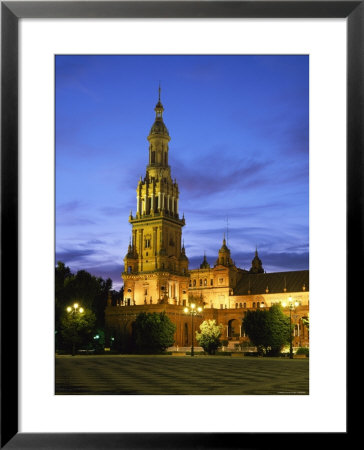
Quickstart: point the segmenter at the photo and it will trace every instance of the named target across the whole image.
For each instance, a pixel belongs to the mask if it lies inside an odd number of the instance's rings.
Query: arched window
[[[204,286],[207,286],[207,279],[204,279]]]
[[[151,164],[154,164],[155,162],[155,151],[152,151],[151,154]]]
[[[199,281],[200,286],[202,286],[202,279],[200,279],[200,283]]]
[[[193,285],[195,288],[196,284],[196,279],[194,279],[193,281]]]
[[[253,302],[253,308],[255,308],[255,302]]]

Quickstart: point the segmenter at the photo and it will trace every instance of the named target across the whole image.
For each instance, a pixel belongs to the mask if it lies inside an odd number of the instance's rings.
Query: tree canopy
[[[59,261],[55,269],[55,291],[56,313],[56,325],[58,325],[61,317],[66,307],[75,302],[79,303],[86,309],[93,311],[96,316],[96,324],[100,327],[104,327],[104,311],[107,304],[107,299],[110,291],[114,302],[115,302],[122,292],[112,291],[112,280],[109,278],[105,280],[103,278],[94,276],[85,270],[79,270],[75,275],[71,271],[64,263]]]
[[[289,318],[284,314],[280,305],[276,304],[269,308],[253,310],[248,310],[243,320],[243,329],[249,338],[253,345],[257,347],[259,353],[273,356],[279,354],[283,347],[289,342],[290,336],[290,327]]]
[[[86,347],[92,344],[93,333],[95,330],[96,315],[89,310],[86,310],[81,313],[74,310],[72,312],[63,314],[60,321],[60,334],[64,348],[72,349],[72,354],[74,354],[77,347],[84,346]]]
[[[103,278],[94,276],[85,270],[80,270],[74,274],[71,271],[64,263],[59,261],[55,269],[55,327],[57,334],[57,349],[65,345],[66,340],[63,338],[65,326],[64,317],[68,317],[66,314],[66,308],[76,302],[88,312],[93,313],[95,321],[94,326],[100,331],[104,330],[105,324],[105,316],[104,314],[109,294],[111,294],[113,305],[121,300],[123,294],[122,289],[119,292],[112,290],[112,280],[109,278],[105,280]]]
[[[135,350],[139,353],[161,353],[167,348],[173,345],[174,341],[174,335],[176,327],[165,313],[143,313],[139,313],[133,325],[133,340],[135,344]]]
[[[199,344],[204,350],[206,352],[210,354],[215,354],[216,350],[222,345],[220,341],[220,337],[222,332],[223,326],[221,325],[216,325],[216,320],[206,320],[200,324],[200,332],[196,331],[196,339]]]

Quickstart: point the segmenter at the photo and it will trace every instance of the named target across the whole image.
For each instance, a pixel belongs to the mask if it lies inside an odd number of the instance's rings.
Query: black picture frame
[[[298,437],[287,433],[81,433],[18,433],[18,367],[17,338],[19,329],[17,324],[18,306],[18,113],[18,21],[23,18],[230,18],[347,18],[347,236],[347,297],[345,306],[348,313],[349,298],[353,301],[360,288],[363,270],[363,160],[364,138],[363,128],[364,116],[364,1],[318,1],[314,0],[298,1],[237,1],[73,1],[1,1],[1,215],[1,448],[18,449],[161,449],[208,448],[215,449],[238,448],[268,448],[275,439],[281,447],[308,445],[314,440],[316,446],[328,441],[326,433],[304,433]],[[339,444],[351,437],[347,410],[347,432],[334,434],[335,442]],[[7,337],[11,333],[12,345],[8,345]]]

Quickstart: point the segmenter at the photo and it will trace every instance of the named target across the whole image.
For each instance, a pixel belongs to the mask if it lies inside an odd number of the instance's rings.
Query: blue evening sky
[[[115,290],[121,286],[120,276],[131,233],[128,217],[130,212],[136,213],[136,190],[138,179],[145,174],[148,157],[148,133],[154,121],[159,80],[161,84],[161,100],[165,109],[164,120],[170,134],[169,161],[180,190],[179,212],[185,215],[186,225],[182,231],[190,268],[198,268],[205,252],[210,265],[214,264],[225,232],[233,260],[241,268],[249,269],[256,247],[266,272],[309,269],[309,56],[238,56],[182,56],[157,55],[137,56],[110,55],[90,56],[56,56],[56,261],[61,260],[74,271],[85,269],[95,275],[112,278]]]

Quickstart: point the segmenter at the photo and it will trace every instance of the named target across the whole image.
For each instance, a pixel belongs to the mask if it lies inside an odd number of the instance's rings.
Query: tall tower
[[[179,193],[177,182],[172,180],[170,167],[168,163],[170,135],[163,119],[164,109],[160,99],[160,87],[159,96],[155,109],[156,117],[148,136],[149,146],[149,159],[144,179],[140,179],[137,186],[136,195],[137,204],[135,217],[130,213],[129,220],[132,226],[132,236],[127,253],[124,259],[125,266],[122,275],[124,282],[124,297],[126,304],[134,305],[164,303],[181,305],[187,302],[188,296],[188,262],[182,242],[182,228],[185,224],[185,219],[179,217],[178,205]]]

